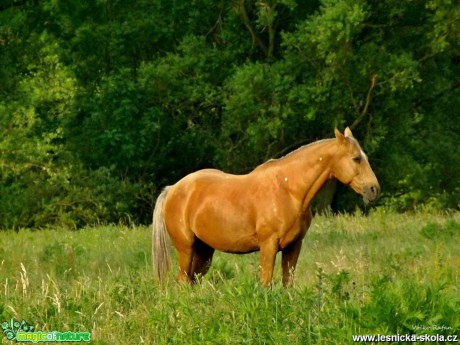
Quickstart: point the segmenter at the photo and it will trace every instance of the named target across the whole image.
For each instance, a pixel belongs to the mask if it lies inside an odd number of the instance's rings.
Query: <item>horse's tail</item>
[[[166,187],[158,197],[156,203],[153,213],[152,234],[152,259],[154,274],[161,284],[163,281],[170,269],[170,251],[168,241],[169,236],[166,227],[164,219],[164,202],[170,187]]]

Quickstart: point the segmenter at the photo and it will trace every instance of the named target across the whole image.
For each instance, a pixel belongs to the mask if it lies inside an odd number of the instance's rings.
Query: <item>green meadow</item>
[[[75,232],[58,229],[3,231],[0,236],[0,321],[23,320],[34,326],[35,330],[91,332],[91,344],[350,344],[354,335],[376,334],[459,335],[460,326],[460,214],[419,212],[410,214],[398,214],[376,209],[367,215],[316,216],[305,240],[297,268],[294,288],[284,289],[281,285],[279,254],[273,287],[265,290],[258,282],[258,254],[238,255],[216,253],[210,272],[196,286],[178,286],[174,280],[177,269],[175,262],[170,281],[163,287],[156,285],[152,276],[150,245],[151,229],[146,227],[106,226],[87,228]],[[10,344],[2,334],[0,344]]]

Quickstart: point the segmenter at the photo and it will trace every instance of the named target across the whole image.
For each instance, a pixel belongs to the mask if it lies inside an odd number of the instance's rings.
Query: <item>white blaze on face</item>
[[[348,138],[356,145],[358,146],[360,153],[361,158],[365,160],[367,163],[368,161],[368,160],[367,156],[362,149],[356,140],[357,139],[355,139],[351,137],[346,137]]]

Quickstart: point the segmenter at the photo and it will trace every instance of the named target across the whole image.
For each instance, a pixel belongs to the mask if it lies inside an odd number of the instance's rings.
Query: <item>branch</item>
[[[272,58],[274,49],[275,31],[273,24],[274,23],[270,23],[269,27],[268,25],[269,37],[269,46],[267,56],[268,58]]]
[[[224,5],[223,0],[221,0],[221,4],[220,2],[221,7],[220,8],[220,12],[216,22],[210,29],[206,34],[205,37],[206,37],[215,31],[220,33],[222,30],[222,17],[224,9]]]
[[[352,131],[363,119],[367,114],[369,106],[371,102],[372,96],[372,92],[376,84],[377,80],[377,76],[375,73],[371,78],[371,84],[368,90],[364,107],[350,127]]]
[[[244,24],[251,34],[253,42],[253,45],[255,42],[267,57],[268,55],[268,50],[266,46],[257,34],[251,24],[251,22],[248,15],[245,4],[245,0],[240,0],[239,5],[239,11],[242,18]]]
[[[269,39],[269,43],[267,56],[269,59],[272,58],[274,50],[275,40],[275,14],[276,4],[270,5],[261,1],[259,4],[260,8],[260,11],[262,11],[264,16],[266,16],[267,23],[266,27],[268,28]]]

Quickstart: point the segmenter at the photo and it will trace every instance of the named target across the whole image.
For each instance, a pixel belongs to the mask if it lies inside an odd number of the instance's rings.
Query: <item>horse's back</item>
[[[216,169],[204,169],[192,173],[179,180],[175,185],[171,186],[171,195],[180,194],[181,198],[202,197],[202,194],[207,190],[214,189],[212,190],[217,191],[229,184],[234,184],[234,180],[237,179],[237,175],[228,174]]]

